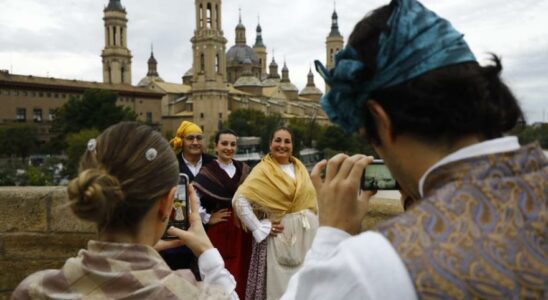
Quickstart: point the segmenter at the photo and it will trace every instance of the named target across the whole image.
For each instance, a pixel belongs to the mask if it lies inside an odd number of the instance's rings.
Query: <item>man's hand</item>
[[[340,229],[352,234],[358,233],[361,227],[361,223],[367,212],[369,199],[374,193],[370,191],[363,191],[359,194],[360,181],[363,173],[366,166],[373,161],[373,156],[357,155],[350,157],[344,154],[338,154],[328,161],[324,160],[315,165],[311,173],[311,178],[317,193],[319,209],[319,220],[320,226],[328,226]],[[321,173],[326,168],[325,178],[322,182]]]
[[[189,184],[189,197],[190,201],[191,213],[189,216],[189,220],[190,226],[188,230],[182,230],[175,227],[171,227],[168,229],[168,233],[179,238],[180,242],[190,248],[196,257],[198,257],[204,252],[209,249],[214,248],[206,233],[202,224],[200,216],[198,212],[198,206],[195,194],[194,188]]]
[[[231,212],[227,209],[221,209],[217,211],[212,213],[210,219],[208,223],[209,225],[213,225],[222,222],[226,222],[231,215]]]

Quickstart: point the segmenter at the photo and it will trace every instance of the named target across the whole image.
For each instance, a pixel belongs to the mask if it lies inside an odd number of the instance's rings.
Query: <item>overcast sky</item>
[[[104,46],[103,9],[109,0],[0,0],[0,69],[7,69],[16,74],[27,74],[93,81],[102,81],[102,66],[100,54]],[[548,0],[522,0],[518,1],[498,0],[467,1],[461,0],[423,0],[423,4],[450,20],[457,29],[463,33],[480,62],[486,63],[487,53],[492,52],[501,55],[504,69],[503,77],[513,90],[521,102],[529,123],[548,119]],[[234,29],[238,22],[238,7],[242,8],[242,20],[247,29],[248,46],[254,43],[258,15],[263,29],[263,38],[268,50],[270,63],[273,48],[279,66],[286,59],[291,80],[301,89],[305,86],[308,69],[315,58],[325,61],[325,39],[330,29],[333,0],[225,0],[222,7],[224,34],[228,41],[227,50],[234,44]],[[133,55],[132,68],[132,80],[135,85],[146,73],[151,44],[153,44],[160,76],[166,81],[179,83],[183,74],[191,67],[191,38],[195,27],[194,12],[194,0],[122,0],[128,14],[128,45]],[[346,40],[354,25],[370,10],[388,2],[388,0],[338,0],[337,5],[340,29]],[[317,86],[323,89],[323,83],[316,73],[315,78]]]

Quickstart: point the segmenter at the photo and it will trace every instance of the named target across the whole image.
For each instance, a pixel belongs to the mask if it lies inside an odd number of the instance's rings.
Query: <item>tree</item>
[[[0,153],[9,156],[15,155],[24,160],[37,149],[39,143],[37,127],[32,124],[13,124],[0,128]]]
[[[104,90],[92,89],[85,91],[81,99],[76,97],[72,97],[62,106],[55,111],[55,118],[53,122],[51,131],[58,134],[58,139],[50,144],[55,145],[57,142],[57,147],[63,146],[66,136],[70,133],[74,133],[86,129],[95,129],[102,131],[112,125],[122,121],[134,121],[137,117],[136,113],[128,107],[118,106],[116,103],[118,96],[115,92]]]
[[[265,126],[266,118],[265,114],[261,111],[250,109],[240,109],[232,112],[229,116],[225,127],[232,129],[236,132],[241,136],[260,136],[261,130]]]
[[[359,153],[363,154],[372,155],[378,158],[377,154],[372,147],[356,134],[348,134],[340,127],[331,125],[326,128],[323,135],[318,139],[318,148],[324,151],[325,158],[331,157],[335,153],[343,152],[350,155]]]

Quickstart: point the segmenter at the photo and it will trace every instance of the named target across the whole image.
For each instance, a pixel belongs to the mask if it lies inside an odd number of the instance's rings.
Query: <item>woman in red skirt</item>
[[[207,226],[207,233],[213,244],[219,251],[224,260],[226,269],[235,277],[237,284],[236,291],[241,299],[245,299],[245,290],[251,254],[251,235],[243,230],[232,212],[232,198],[239,186],[249,174],[250,168],[245,163],[233,160],[237,145],[237,136],[235,132],[227,128],[218,132],[215,137],[215,149],[217,153],[217,159],[203,166],[193,183],[199,196],[202,209],[202,220]]]

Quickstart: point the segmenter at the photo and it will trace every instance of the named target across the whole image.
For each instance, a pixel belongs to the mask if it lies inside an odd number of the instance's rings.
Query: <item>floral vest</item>
[[[514,151],[470,158],[440,166],[427,177],[424,185],[425,197],[414,207],[402,215],[379,225],[376,229],[391,242],[406,266],[419,297],[425,299],[545,299],[548,295],[548,238],[546,226],[548,222],[548,160],[538,145],[529,145]]]

